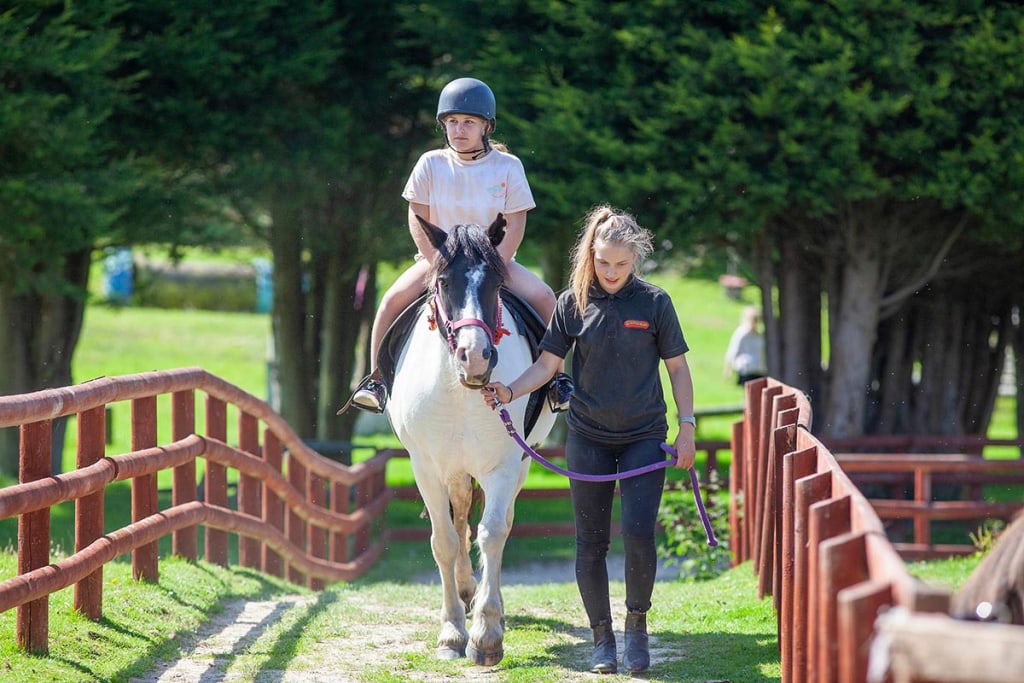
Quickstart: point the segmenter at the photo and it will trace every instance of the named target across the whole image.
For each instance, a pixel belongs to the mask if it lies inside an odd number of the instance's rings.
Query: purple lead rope
[[[669,459],[624,472],[602,475],[585,474],[573,472],[553,464],[534,450],[524,441],[515,428],[507,409],[501,408],[499,413],[508,433],[531,458],[546,468],[569,478],[581,481],[594,482],[605,482],[628,478],[665,468],[677,462],[677,454],[671,445],[663,443],[660,448],[669,455]],[[703,502],[697,475],[693,466],[688,469],[697,508],[706,533],[708,545],[715,548],[718,544]]]

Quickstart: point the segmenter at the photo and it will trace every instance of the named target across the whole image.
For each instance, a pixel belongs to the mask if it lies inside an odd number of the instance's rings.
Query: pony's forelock
[[[438,256],[433,265],[430,279],[434,279],[449,266],[460,253],[465,255],[470,260],[484,262],[488,268],[500,274],[502,280],[507,279],[507,267],[499,252],[491,243],[486,229],[476,225],[457,225],[449,231],[447,240],[443,246],[438,252]]]

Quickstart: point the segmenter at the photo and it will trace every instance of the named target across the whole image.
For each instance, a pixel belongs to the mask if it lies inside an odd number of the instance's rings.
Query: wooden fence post
[[[195,395],[193,390],[173,392],[171,406],[172,440],[181,440],[195,432]],[[172,506],[178,506],[195,501],[197,497],[196,462],[191,460],[174,468],[172,487]],[[172,553],[192,561],[198,558],[198,530],[196,526],[174,531],[172,539]]]
[[[334,482],[331,494],[331,503],[332,509],[335,513],[346,514],[350,512],[350,487],[339,482]],[[343,563],[347,561],[349,556],[348,549],[348,543],[349,535],[343,532],[337,531],[332,534],[331,545],[331,558],[333,562]]]
[[[77,426],[78,440],[76,459],[76,467],[80,469],[92,465],[104,457],[106,430],[106,406],[102,405],[78,414]],[[102,490],[75,500],[75,553],[80,552],[104,534],[104,495]],[[73,607],[89,619],[96,620],[102,618],[103,569],[101,568],[74,584]]]
[[[759,520],[757,503],[758,485],[758,453],[760,452],[761,432],[760,394],[767,385],[767,380],[763,378],[745,383],[746,397],[744,415],[744,490],[743,503],[744,529],[746,536],[744,543],[748,551],[746,559],[751,561],[753,572],[757,572],[757,543],[756,532]]]
[[[922,468],[916,468],[914,472],[915,486],[915,502],[921,504],[932,503],[932,473]],[[927,515],[918,510],[913,515],[914,533],[914,543],[926,548],[931,545],[930,522]]]
[[[259,518],[261,517],[262,506],[261,501],[263,494],[260,481],[250,475],[240,473],[238,483],[238,508],[240,512]],[[255,416],[243,411],[239,416],[238,427],[239,449],[255,460],[260,458],[258,422]],[[239,564],[245,567],[259,569],[262,557],[260,542],[254,538],[239,536]]]
[[[729,488],[729,518],[730,528],[733,532],[731,552],[732,558],[731,566],[735,567],[748,559],[747,538],[746,530],[748,519],[745,510],[741,509],[740,504],[741,492],[746,498],[746,487],[744,477],[746,456],[743,448],[744,438],[743,421],[733,422],[731,433],[732,457],[730,465]]]
[[[148,396],[131,400],[131,447],[133,451],[143,450],[157,445],[157,427],[156,396]],[[132,522],[136,523],[158,512],[158,497],[157,478],[155,473],[134,477],[131,484],[132,508]],[[159,582],[158,549],[158,542],[154,541],[138,547],[132,551],[132,571],[134,579],[152,582]]]
[[[795,570],[793,603],[795,630],[792,643],[791,681],[801,681],[814,680],[808,673],[816,664],[812,642],[815,624],[811,613],[816,603],[816,594],[812,580],[812,566],[817,554],[810,523],[812,505],[828,501],[831,496],[831,472],[822,472],[804,477],[795,482],[794,558]]]
[[[307,495],[307,478],[306,469],[294,454],[289,451],[288,458],[288,479],[292,487],[306,499]],[[295,512],[290,510],[286,518],[286,530],[289,541],[298,548],[305,551],[306,547],[306,524]],[[288,564],[287,579],[295,584],[305,584],[305,575],[292,565]]]
[[[363,480],[357,485],[356,500],[356,505],[358,511],[368,506],[369,502],[373,500],[377,491],[377,477],[370,477]],[[365,552],[370,546],[371,528],[369,524],[365,524],[355,533],[354,548],[354,552],[357,557]]]
[[[227,508],[228,504],[227,486],[227,474],[224,466],[206,459],[205,496],[207,504]],[[226,442],[226,405],[224,401],[208,395],[206,402],[206,434],[211,438]],[[229,558],[227,532],[206,526],[205,533],[205,551],[208,562],[227,567]]]
[[[823,661],[830,643],[822,637],[824,623],[828,616],[827,605],[820,593],[815,591],[813,587],[819,587],[824,583],[820,577],[821,555],[821,545],[827,540],[850,532],[851,501],[849,495],[812,504],[808,509],[809,528],[808,549],[808,584],[809,588],[808,619],[808,680],[825,682],[831,680],[824,676]],[[831,479],[831,472],[821,474]]]
[[[876,619],[882,607],[893,604],[894,599],[890,585],[874,581],[869,581],[841,590],[837,596],[838,604],[838,634],[839,650],[842,654],[839,664],[839,683],[863,683],[867,678],[868,656]]]
[[[769,465],[769,450],[771,435],[774,428],[772,421],[772,407],[775,397],[783,392],[782,386],[770,386],[761,391],[759,405],[759,427],[758,444],[755,454],[755,476],[756,488],[754,501],[755,507],[753,519],[758,521],[754,522],[753,559],[756,571],[762,571],[765,566],[765,561],[761,554],[764,548],[764,542],[761,537],[763,529],[761,523],[765,514],[765,500],[767,492]],[[759,583],[758,598],[764,595],[763,588]]]
[[[780,596],[782,576],[782,534],[783,458],[785,454],[793,451],[796,446],[796,425],[798,418],[795,395],[779,395],[773,403],[773,416],[772,423],[776,425],[771,434],[769,446],[769,469],[768,490],[765,511],[766,525],[770,525],[770,532],[766,531],[764,542],[767,550],[768,557],[764,564],[770,567],[768,589],[773,596],[773,607],[778,615],[781,610]]]
[[[788,453],[783,457],[783,488],[782,567],[780,647],[784,681],[793,681],[794,635],[806,626],[805,612],[796,612],[796,596],[798,589],[798,578],[806,579],[805,574],[798,574],[797,546],[806,542],[806,534],[802,532],[806,519],[806,508],[802,512],[802,519],[798,522],[796,490],[796,480],[813,474],[817,456],[816,446]]]
[[[869,576],[866,555],[865,535],[851,533],[823,541],[819,547],[820,588],[819,603],[822,618],[819,623],[819,641],[822,646],[819,652],[819,681],[839,681],[840,664],[849,653],[840,647],[838,619],[838,595],[841,590],[866,580]]]
[[[285,504],[270,488],[265,488],[262,503],[262,517],[270,526],[284,533],[285,529]],[[280,441],[269,429],[265,429],[263,438],[264,448],[264,457],[269,466],[276,472],[281,472],[282,460],[282,449]],[[261,564],[264,572],[277,577],[284,577],[284,564],[280,554],[264,544],[262,548]]]
[[[314,557],[323,559],[327,558],[327,531],[321,527],[311,522],[309,522],[307,531],[309,542],[308,553]],[[323,477],[311,472],[309,476],[309,485],[308,500],[312,505],[322,509],[326,507],[326,481]],[[318,591],[324,588],[325,583],[322,579],[310,576],[308,580],[309,589]]]
[[[51,476],[52,420],[20,425],[19,465],[20,483],[27,483]],[[24,574],[50,563],[50,509],[45,509],[20,515],[18,525],[18,575]],[[18,606],[16,621],[16,641],[20,647],[29,651],[42,653],[48,651],[48,595]]]

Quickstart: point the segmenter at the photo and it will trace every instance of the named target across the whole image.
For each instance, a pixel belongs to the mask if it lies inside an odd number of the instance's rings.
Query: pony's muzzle
[[[492,371],[496,367],[498,359],[498,352],[496,348],[490,346],[482,352],[482,356],[486,362],[482,371],[476,374],[470,374],[468,364],[460,363],[460,367],[459,374],[460,382],[465,387],[476,390],[480,389],[490,382]]]
[[[454,357],[457,365],[461,383],[469,388],[478,389],[489,382],[491,373],[497,363],[498,357],[497,349],[485,337],[479,329],[475,329],[470,333],[461,335],[464,340],[455,348]]]

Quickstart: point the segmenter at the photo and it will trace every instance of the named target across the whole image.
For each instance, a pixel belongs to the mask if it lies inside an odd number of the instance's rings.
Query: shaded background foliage
[[[332,414],[365,364],[360,352],[375,298],[378,264],[404,260],[412,252],[400,190],[417,155],[441,142],[434,116],[437,92],[451,78],[470,74],[489,82],[498,97],[498,137],[523,159],[537,199],[522,252],[556,288],[565,283],[567,255],[585,210],[602,201],[630,210],[659,237],[661,267],[692,267],[703,256],[703,273],[739,272],[762,286],[772,374],[813,394],[819,430],[828,435],[888,432],[977,433],[986,430],[1006,348],[1024,352],[1018,315],[1022,296],[1024,149],[1024,9],[1011,2],[776,2],[638,3],[542,1],[337,2],[260,0],[242,5],[134,0],[63,3],[44,1],[0,7],[0,392],[17,393],[70,383],[70,359],[82,320],[90,259],[110,245],[263,243],[274,259],[273,329],[281,382],[281,411],[304,437],[345,440],[353,424]],[[11,471],[10,438],[0,443],[0,466]]]

